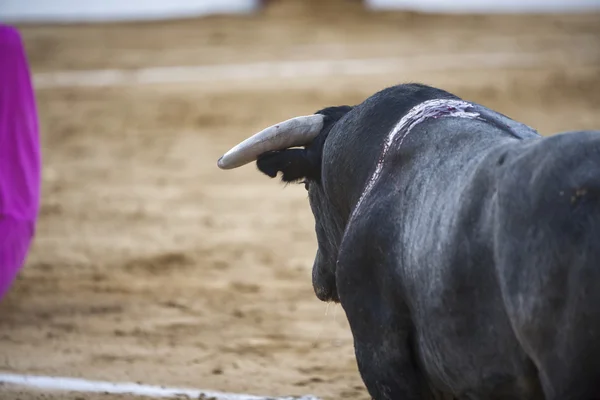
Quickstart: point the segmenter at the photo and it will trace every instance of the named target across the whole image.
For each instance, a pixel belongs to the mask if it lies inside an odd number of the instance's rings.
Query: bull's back
[[[600,398],[600,132],[576,132],[543,139],[527,145],[521,150],[509,153],[500,173],[496,201],[494,249],[496,270],[507,311],[516,335],[523,348],[535,365],[547,399],[588,400]]]
[[[418,360],[433,386],[462,398],[493,399],[538,399],[540,392],[535,370],[514,334],[505,309],[494,266],[493,245],[493,220],[496,165],[502,156],[504,149],[521,145],[518,140],[491,139],[498,135],[482,122],[480,131],[468,131],[457,121],[436,121],[448,131],[465,133],[444,137],[444,143],[448,145],[441,154],[427,153],[422,159],[427,160],[423,165],[403,167],[415,172],[412,180],[404,181],[407,188],[398,203],[398,214],[403,215],[401,249],[398,253],[402,279],[415,327],[414,344]],[[477,130],[480,122],[470,122],[467,128]],[[429,133],[433,130],[430,126],[425,126]]]

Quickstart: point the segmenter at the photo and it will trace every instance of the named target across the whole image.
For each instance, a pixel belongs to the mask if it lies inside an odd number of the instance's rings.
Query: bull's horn
[[[301,116],[293,118],[269,127],[254,135],[235,146],[226,153],[219,159],[217,164],[220,169],[231,169],[239,167],[256,160],[259,155],[269,151],[282,150],[292,147],[305,145],[311,142],[320,132],[323,126],[324,116],[320,114],[313,114],[315,115]]]

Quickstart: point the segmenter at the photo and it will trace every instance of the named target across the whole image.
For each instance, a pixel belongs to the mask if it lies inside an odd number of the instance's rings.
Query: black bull
[[[265,153],[257,160],[258,169],[272,177],[281,171],[286,182],[305,179],[316,224],[318,248],[313,269],[313,286],[319,299],[342,303],[352,330],[359,371],[373,399],[420,399],[450,397],[465,399],[600,399],[600,195],[600,131],[571,132],[543,138],[532,129],[480,105],[465,102],[450,93],[424,85],[410,84],[387,88],[356,106],[330,107],[319,112],[327,117],[320,135],[305,147]]]

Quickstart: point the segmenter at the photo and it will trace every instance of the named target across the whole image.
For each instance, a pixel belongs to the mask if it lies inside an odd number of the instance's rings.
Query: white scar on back
[[[475,119],[479,117],[479,113],[467,111],[468,107],[472,109],[473,105],[465,101],[454,99],[436,99],[426,101],[415,106],[398,122],[388,135],[384,144],[374,172],[371,176],[356,205],[349,219],[348,226],[359,213],[362,204],[380,177],[385,161],[386,157],[394,142],[398,140],[398,144],[394,148],[399,149],[408,135],[415,126],[430,118],[455,117],[462,118]]]

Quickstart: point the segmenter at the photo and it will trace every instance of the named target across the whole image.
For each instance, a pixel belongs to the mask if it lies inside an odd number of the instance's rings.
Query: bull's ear
[[[319,167],[311,160],[306,149],[296,149],[289,149],[281,151],[274,151],[265,153],[260,156],[257,161],[257,166],[260,171],[272,178],[276,177],[278,172],[282,172],[282,181],[287,182],[293,182],[305,179],[317,180],[319,176]]]

